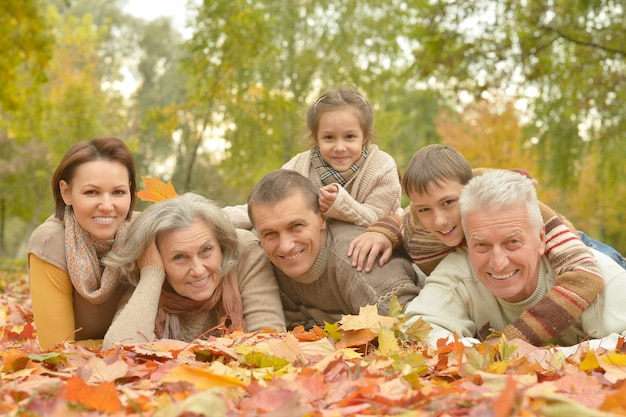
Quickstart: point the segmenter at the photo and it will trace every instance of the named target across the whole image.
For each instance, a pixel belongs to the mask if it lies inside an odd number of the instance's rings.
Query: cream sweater
[[[517,303],[507,302],[494,296],[477,278],[472,268],[466,248],[459,248],[445,257],[428,277],[419,295],[407,305],[405,312],[409,317],[408,326],[421,317],[433,327],[427,341],[434,345],[438,338],[447,338],[452,332],[456,332],[459,338],[476,338],[484,326],[499,331],[519,317],[523,311],[540,301],[554,284],[556,276],[546,257],[541,257],[538,285],[533,294],[525,300]],[[591,250],[599,263],[606,285],[599,298],[584,311],[581,318],[557,336],[553,342],[562,345],[571,345],[579,343],[585,338],[600,339],[612,333],[626,335],[626,311],[624,307],[626,288],[626,271],[607,256],[597,251]]]
[[[342,187],[338,184],[339,193],[336,200],[325,214],[327,218],[335,219],[365,227],[382,217],[401,213],[401,196],[402,192],[398,169],[395,161],[390,155],[379,149],[377,145],[370,145],[369,154],[355,176],[346,184]],[[282,169],[293,170],[312,180],[318,188],[323,186],[317,173],[311,162],[311,151],[309,150],[298,154],[284,165]],[[251,230],[252,226],[248,217],[247,205],[229,206],[223,209],[235,227]]]

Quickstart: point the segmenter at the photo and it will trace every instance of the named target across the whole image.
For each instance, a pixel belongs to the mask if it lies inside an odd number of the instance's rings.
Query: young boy
[[[462,189],[473,176],[481,174],[485,169],[472,170],[467,161],[460,153],[451,147],[435,144],[420,149],[412,158],[402,179],[402,185],[412,204],[399,216],[387,217],[376,222],[350,244],[348,254],[352,259],[352,265],[359,270],[371,268],[378,254],[382,253],[378,264],[384,264],[391,255],[392,249],[401,244],[417,266],[428,275],[446,255],[465,243],[458,200]],[[540,302],[528,309],[502,332],[509,339],[520,338],[535,345],[544,344],[573,323],[596,298],[604,288],[604,282],[596,259],[579,237],[574,227],[561,216],[545,205],[541,204],[546,236],[546,254],[557,276],[555,285]]]

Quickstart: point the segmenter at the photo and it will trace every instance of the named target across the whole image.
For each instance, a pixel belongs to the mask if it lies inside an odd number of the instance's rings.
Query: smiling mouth
[[[110,224],[114,222],[115,218],[116,217],[94,217],[94,220],[99,223],[104,224]]]
[[[189,282],[188,284],[194,287],[196,287],[204,285],[208,282],[209,278],[208,276],[201,279],[194,281]]]
[[[517,271],[512,271],[512,272],[505,274],[498,275],[494,274],[490,274],[493,279],[498,280],[505,280],[512,277],[512,276],[516,274]]]
[[[288,256],[281,256],[281,258],[287,261],[292,261],[298,258],[303,252],[304,251],[299,251],[298,253]]]
[[[456,228],[457,227],[453,227],[445,231],[439,231],[439,233],[445,236],[446,235],[448,235],[452,233]]]

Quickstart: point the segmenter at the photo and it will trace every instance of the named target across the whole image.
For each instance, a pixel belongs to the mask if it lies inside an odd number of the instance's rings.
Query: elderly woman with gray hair
[[[248,231],[235,229],[217,205],[202,196],[192,193],[185,194],[153,204],[138,216],[129,229],[127,239],[121,250],[109,254],[102,262],[109,267],[119,270],[133,286],[123,299],[114,320],[104,338],[104,347],[108,348],[117,343],[138,343],[163,338],[191,341],[219,328],[258,331],[264,328],[282,330],[285,326],[283,311],[275,276],[272,268],[254,234]]]

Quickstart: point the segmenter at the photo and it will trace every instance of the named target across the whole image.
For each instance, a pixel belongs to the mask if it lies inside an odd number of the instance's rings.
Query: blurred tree
[[[53,38],[49,29],[42,0],[18,0],[0,2],[0,85],[0,257],[10,248],[16,246],[13,241],[11,245],[7,244],[7,220],[15,210],[14,193],[14,184],[18,179],[20,170],[16,158],[21,155],[16,142],[11,133],[10,113],[17,111],[27,104],[36,93],[38,88],[46,79],[45,69],[51,57]],[[22,162],[28,164],[29,159]],[[33,154],[28,152],[26,156]]]
[[[27,95],[34,93],[37,86],[45,80],[45,69],[50,59],[53,40],[46,21],[44,2],[40,0],[17,0],[0,2],[0,53],[0,111],[13,110],[21,106]]]
[[[18,257],[22,256],[27,238],[36,226],[51,213],[53,206],[50,189],[50,176],[61,157],[70,146],[77,141],[105,135],[122,136],[126,127],[125,112],[120,92],[105,87],[115,82],[105,69],[116,67],[112,59],[107,60],[101,47],[109,32],[109,26],[96,26],[91,15],[76,16],[63,2],[60,9],[53,7],[45,8],[48,31],[55,40],[50,60],[45,70],[46,82],[41,84],[36,92],[28,96],[28,101],[14,109],[5,109],[4,118],[7,128],[4,140],[7,146],[8,158],[0,167],[0,175],[3,180],[2,195],[12,203],[6,206],[6,214],[12,218],[14,224],[22,224],[23,228],[12,232],[23,236],[15,247]],[[109,65],[102,65],[103,60]]]
[[[421,2],[418,8],[419,20],[413,27],[415,64],[412,70],[421,79],[437,79],[446,90],[454,93],[467,92],[477,98],[487,91],[505,92],[512,98],[525,100],[531,122],[526,125],[525,140],[533,138],[542,161],[538,168],[549,172],[551,182],[565,188],[574,187],[582,169],[582,160],[589,152],[598,154],[594,161],[603,167],[595,171],[599,180],[610,183],[623,182],[626,175],[621,166],[626,153],[623,145],[626,133],[626,87],[624,55],[626,51],[626,27],[623,1],[610,0],[576,1],[552,1],[479,0],[471,2]]]
[[[476,102],[472,102],[465,106],[460,111],[442,110],[436,118],[436,127],[442,143],[453,147],[463,154],[472,167],[480,167],[501,168],[505,169],[518,168],[524,169],[531,173],[538,171],[536,159],[528,149],[528,143],[524,146],[518,112],[514,107],[514,103],[507,98],[494,98],[490,100],[483,99]]]
[[[414,10],[401,1],[377,2],[334,1],[329,3],[309,0],[253,2],[242,0],[204,2],[198,9],[192,38],[188,44],[191,52],[186,67],[192,78],[196,126],[206,126],[193,141],[199,143],[206,139],[209,126],[223,132],[226,151],[218,169],[233,190],[233,199],[245,194],[258,178],[269,170],[278,168],[296,153],[310,146],[305,129],[304,118],[307,108],[322,91],[345,85],[356,86],[375,106],[376,127],[380,146],[394,156],[394,150],[406,161],[421,144],[434,139],[434,126],[428,115],[433,114],[437,101],[434,95],[418,94],[426,88],[418,83],[408,84],[403,76],[413,59],[402,42],[414,21]]]

